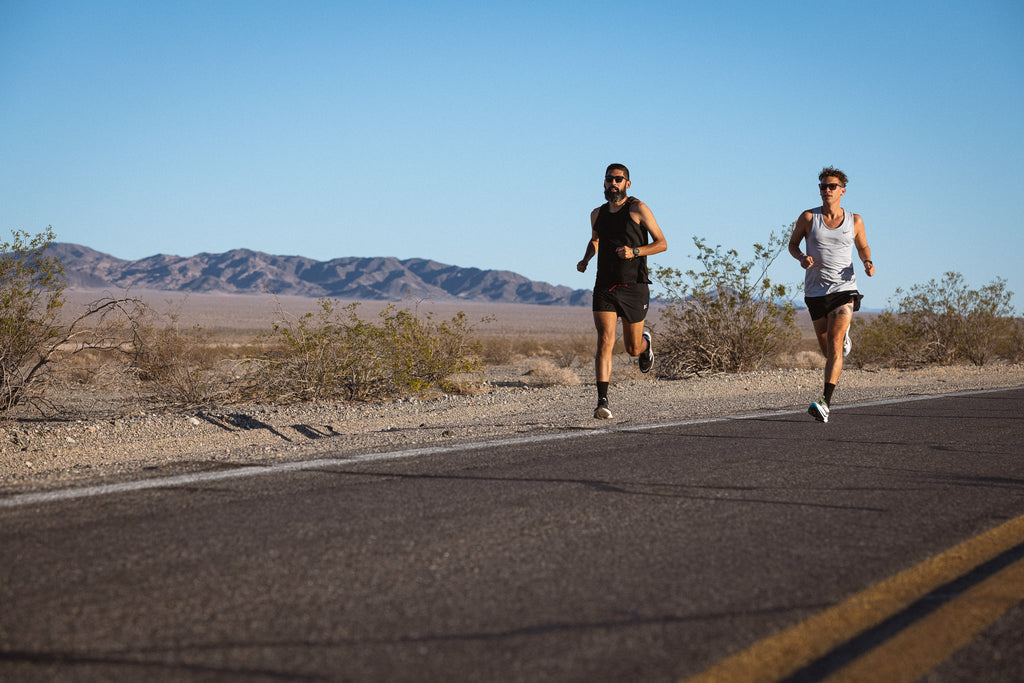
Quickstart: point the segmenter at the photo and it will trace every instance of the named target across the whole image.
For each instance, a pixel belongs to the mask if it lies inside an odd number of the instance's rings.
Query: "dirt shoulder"
[[[0,492],[7,494],[124,479],[293,460],[559,432],[778,410],[802,409],[820,394],[821,369],[790,369],[667,381],[628,372],[609,390],[614,418],[601,422],[592,417],[596,393],[580,370],[580,385],[535,387],[526,366],[490,368],[480,393],[374,404],[323,403],[286,406],[244,405],[165,412],[121,410],[112,405],[86,419],[55,421],[25,420],[0,423]],[[835,397],[834,421],[843,420],[842,406],[865,401],[1024,386],[1024,364],[983,367],[945,367],[914,370],[845,370]]]

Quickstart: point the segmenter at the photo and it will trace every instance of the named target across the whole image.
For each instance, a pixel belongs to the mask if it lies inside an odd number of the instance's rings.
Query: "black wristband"
[[[871,264],[873,265],[873,261],[870,259],[866,259],[868,260],[864,260],[863,263],[864,265]]]

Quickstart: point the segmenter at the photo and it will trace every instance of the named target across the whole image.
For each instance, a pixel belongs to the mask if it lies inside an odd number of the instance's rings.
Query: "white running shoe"
[[[808,413],[820,422],[827,423],[829,420],[830,411],[828,406],[823,399],[809,405]]]
[[[850,352],[852,347],[852,343],[849,332],[848,330],[844,339],[843,348],[843,356],[846,357]]]
[[[645,330],[641,336],[647,341],[647,348],[638,357],[638,364],[639,368],[642,373],[648,373],[652,368],[654,357],[652,345],[651,334],[648,330]]]
[[[609,402],[607,398],[600,398],[594,413],[594,417],[597,419],[608,419],[612,417],[609,405]]]

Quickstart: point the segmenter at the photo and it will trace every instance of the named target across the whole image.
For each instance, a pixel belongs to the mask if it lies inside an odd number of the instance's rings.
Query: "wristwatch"
[[[640,255],[640,251],[639,247],[634,247],[632,251],[633,251],[633,257],[638,259]]]

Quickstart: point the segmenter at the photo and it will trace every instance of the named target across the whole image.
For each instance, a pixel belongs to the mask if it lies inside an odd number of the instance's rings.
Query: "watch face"
[[[640,256],[639,255],[639,251],[640,251],[638,247],[634,247],[633,250],[633,255],[636,257]]]

